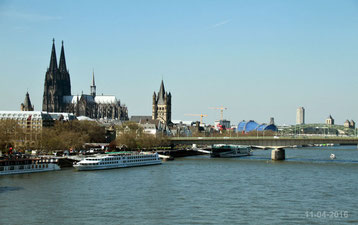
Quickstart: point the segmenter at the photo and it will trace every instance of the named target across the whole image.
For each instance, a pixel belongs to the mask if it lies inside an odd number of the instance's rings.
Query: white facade
[[[65,120],[65,121],[77,119],[76,118],[73,114],[69,113],[51,113],[39,111],[0,111],[0,120],[13,120],[17,122],[19,124],[20,128],[25,128],[35,130],[41,130],[42,128],[43,127],[52,126],[54,120]]]
[[[16,121],[19,125],[20,128],[26,128],[32,130],[41,130],[43,126],[50,126],[53,124],[52,121],[52,117],[47,112],[35,111],[0,111],[0,120],[12,120]]]
[[[147,123],[145,124],[140,124],[143,128],[144,133],[150,134],[152,135],[156,135],[157,133],[156,125],[155,124],[151,124]]]

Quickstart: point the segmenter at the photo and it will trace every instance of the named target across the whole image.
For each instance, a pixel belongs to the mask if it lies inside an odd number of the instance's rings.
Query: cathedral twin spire
[[[50,64],[49,69],[52,73],[53,72],[57,71],[58,67],[57,66],[57,60],[56,55],[55,44],[55,40],[53,39],[52,51],[51,53]]]
[[[60,56],[59,67],[57,61],[55,45],[55,41],[53,38],[53,41],[49,67],[46,73],[44,89],[43,102],[43,106],[41,110],[51,112],[59,112],[63,111],[62,106],[63,96],[71,96],[71,91],[70,76],[66,66],[66,62],[64,50],[63,41],[62,42],[61,52]]]
[[[101,118],[113,119],[128,120],[128,111],[126,106],[120,104],[114,96],[103,98],[96,101],[96,89],[93,71],[93,78],[91,88],[91,92],[92,98],[84,94],[75,96],[71,95],[71,89],[70,76],[66,64],[63,40],[62,43],[59,63],[57,62],[55,45],[55,41],[53,40],[51,55],[50,60],[50,64],[47,70],[45,78],[42,110],[49,112],[62,112],[73,113],[77,116],[85,116],[98,119]]]
[[[67,70],[65,56],[64,49],[63,40],[62,43],[60,58],[59,65],[59,70],[62,72],[68,72]]]
[[[59,67],[57,65],[57,60],[55,46],[55,39],[53,39],[53,42],[51,56],[49,70],[53,72],[58,70],[61,72],[68,72],[67,70],[65,57],[63,41],[62,40],[62,44],[60,56]]]

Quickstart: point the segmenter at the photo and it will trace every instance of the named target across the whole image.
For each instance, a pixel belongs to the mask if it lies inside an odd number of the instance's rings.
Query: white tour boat
[[[42,172],[60,170],[60,168],[53,160],[49,159],[37,158],[33,158],[22,156],[16,156],[12,157],[1,157],[0,160],[0,175],[19,174],[29,173]]]
[[[139,153],[120,153],[105,155],[98,155],[93,157],[89,157],[82,160],[74,164],[74,167],[78,170],[93,170],[110,169],[128,167],[141,166],[161,164],[161,161],[157,153],[146,153],[143,152]]]

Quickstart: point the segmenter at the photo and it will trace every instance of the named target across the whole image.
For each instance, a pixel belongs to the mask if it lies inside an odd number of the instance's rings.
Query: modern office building
[[[300,107],[297,109],[296,116],[296,124],[305,124],[305,111],[304,107]]]

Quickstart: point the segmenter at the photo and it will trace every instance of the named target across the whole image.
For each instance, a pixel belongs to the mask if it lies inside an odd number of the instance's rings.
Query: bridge
[[[171,137],[169,142],[173,145],[189,145],[194,144],[201,145],[224,144],[248,145],[261,146],[268,146],[266,147],[275,146],[297,146],[317,144],[331,144],[354,145],[358,144],[358,137],[336,137],[338,136],[331,137],[327,136],[323,137],[280,137],[274,136],[276,137]]]
[[[274,160],[285,160],[285,147],[300,146],[318,144],[329,144],[352,145],[358,145],[358,137],[339,137],[335,136],[311,137],[302,136],[298,137],[281,137],[275,136],[273,137],[174,137],[170,138],[170,143],[173,145],[190,145],[194,144],[199,145],[227,144],[244,145],[259,146],[262,148],[269,148],[273,149],[270,157]]]

